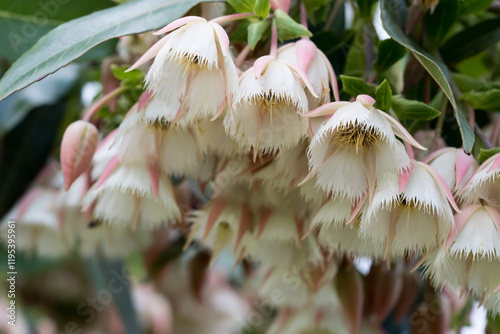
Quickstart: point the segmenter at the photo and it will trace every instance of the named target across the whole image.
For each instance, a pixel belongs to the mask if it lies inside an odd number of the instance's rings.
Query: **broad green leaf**
[[[450,84],[451,76],[448,68],[440,61],[425,51],[406,35],[401,27],[398,23],[396,16],[399,7],[394,5],[393,0],[381,0],[381,16],[383,25],[388,34],[396,41],[409,49],[442,89],[445,94],[452,104],[462,137],[464,150],[469,154],[472,150],[475,140],[475,135],[472,128],[457,102],[454,93]]]
[[[263,18],[267,18],[269,16],[271,7],[270,6],[270,1],[268,0],[256,0],[253,11],[256,15]]]
[[[472,107],[476,109],[495,110],[500,110],[500,89],[491,89],[484,91],[473,91],[466,93],[462,95],[462,99],[468,103]]]
[[[135,0],[76,19],[61,25],[51,31],[43,37],[27,52],[18,59],[5,74],[0,82],[0,100],[44,77],[54,72],[82,55],[93,47],[109,39],[125,35],[142,32],[158,28],[181,16],[200,0]]]
[[[37,82],[25,90],[17,93],[0,103],[0,137],[14,127],[32,110],[38,107],[50,105],[54,104],[67,94],[77,80],[80,73],[79,66],[73,64],[64,68],[55,74]]]
[[[375,107],[382,110],[386,111],[390,109],[391,107],[392,90],[388,82],[384,78],[384,80],[377,88],[375,92],[375,98],[376,102]]]
[[[256,0],[227,0],[230,5],[238,12],[240,13],[244,13],[253,12]]]
[[[474,90],[477,91],[482,91],[496,88],[500,89],[500,83],[492,82],[484,82],[476,79],[467,75],[460,73],[453,73],[452,75],[455,83],[460,91],[464,93]]]
[[[500,148],[498,147],[494,147],[496,148],[486,149],[480,149],[480,152],[478,158],[480,164],[481,164],[492,156],[496,154],[500,153]]]
[[[422,102],[413,100],[409,100],[396,96],[392,96],[392,107],[399,119],[404,120],[408,119],[417,120],[431,120],[435,118],[441,114],[440,111]]]
[[[440,0],[433,13],[428,12],[425,19],[426,28],[431,48],[435,48],[441,45],[452,26],[459,17],[459,2],[456,0]]]
[[[106,0],[88,0],[84,1],[78,0],[25,0],[21,1],[17,0],[2,0],[0,12],[0,48],[0,58],[13,62],[31,47],[44,35],[57,26],[75,18],[115,5],[112,1]]]
[[[369,95],[374,96],[376,87],[375,85],[366,83],[363,79],[342,75],[340,75],[341,80],[343,85],[343,90],[352,96],[356,97],[361,94],[365,94]]]
[[[481,52],[500,41],[500,18],[495,18],[477,24],[471,27],[467,28],[451,37],[440,49],[440,52],[445,62],[449,64],[453,64],[473,56]]]
[[[461,15],[465,15],[482,11],[488,8],[493,1],[494,0],[462,0],[461,3]]]
[[[267,24],[266,20],[258,20],[260,21],[255,21],[250,23],[248,27],[248,43],[251,49],[253,50],[260,39],[261,39],[264,32],[267,26]]]
[[[380,41],[378,45],[378,51],[376,59],[374,66],[377,71],[382,72],[386,71],[406,54],[406,48],[392,39],[391,38]]]
[[[308,36],[308,37],[312,36],[311,32],[305,27],[302,24],[298,23],[282,10],[278,9],[274,13],[277,25],[278,32],[278,36],[280,40],[286,40],[300,37],[304,36]]]

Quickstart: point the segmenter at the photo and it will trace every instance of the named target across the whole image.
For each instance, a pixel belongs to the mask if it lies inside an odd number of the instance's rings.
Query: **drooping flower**
[[[169,177],[160,171],[153,171],[143,164],[124,164],[113,166],[110,161],[97,183],[93,185],[83,200],[83,209],[93,212],[93,218],[103,223],[114,223],[127,226],[138,226],[139,221],[142,227],[153,227],[174,222],[179,220],[181,213],[176,201],[173,186]]]
[[[59,191],[55,207],[60,224],[65,235],[72,235],[76,241],[76,249],[81,255],[86,257],[103,256],[107,258],[123,258],[138,250],[142,250],[151,243],[151,237],[148,231],[133,231],[132,228],[118,228],[104,224],[100,224],[88,217],[86,213],[82,211],[83,199],[89,187],[89,181],[87,175],[82,175],[77,179],[67,191]]]
[[[332,115],[313,138],[309,150],[310,176],[317,174],[317,185],[323,189],[337,196],[344,196],[352,200],[359,199],[367,193],[371,198],[375,189],[377,180],[385,175],[396,175],[403,170],[409,167],[410,161],[403,144],[398,141],[395,136],[399,137],[414,146],[423,149],[399,123],[389,115],[373,107],[375,100],[368,95],[360,95],[355,102],[331,102],[307,114],[311,117]]]
[[[330,85],[334,86],[334,90],[335,100],[339,99],[338,94],[337,83],[334,71],[329,61],[322,51],[318,49],[314,43],[308,39],[302,39],[294,43],[290,43],[278,49],[278,59],[283,59],[297,65],[300,70],[306,74],[314,90],[319,96],[315,97],[306,89],[306,94],[308,98],[308,104],[309,110],[315,109],[324,104],[330,102]]]
[[[103,224],[94,224],[91,222],[82,229],[79,234],[78,252],[83,256],[93,258],[97,255],[110,259],[122,259],[136,252],[144,250],[152,244],[152,239],[151,232],[147,230],[134,230],[130,227],[120,227]]]
[[[146,78],[147,88],[151,95],[145,117],[152,123],[158,122],[163,124],[178,123],[182,125],[187,125],[197,120],[210,119],[219,115],[226,104],[230,102],[238,86],[237,72],[229,51],[229,39],[223,28],[215,22],[208,22],[200,17],[184,17],[171,23],[155,34],[161,34],[170,32],[146,52],[130,69],[135,68],[155,57],[154,62],[149,71]]]
[[[345,199],[336,198],[326,200],[313,218],[310,227],[317,229],[318,239],[319,243],[331,252],[335,254],[359,257],[383,258],[383,248],[379,245],[369,239],[360,236],[357,216],[359,215],[359,208],[353,208],[351,203]],[[350,219],[356,219],[351,226],[346,225]]]
[[[475,204],[463,208],[461,212],[455,215],[456,228],[450,231],[445,244],[430,254],[426,260],[426,271],[436,286],[447,285],[455,289],[471,290],[480,296],[491,295],[500,284],[500,212],[493,207],[488,205]]]
[[[66,256],[69,252],[74,242],[74,236],[70,234],[64,234],[57,215],[56,207],[57,191],[54,189],[39,186],[29,190],[5,217],[5,220],[11,220],[15,221],[16,245],[17,249],[28,254],[36,254],[39,256],[52,258]],[[2,238],[6,243],[9,224],[5,223],[2,226]]]
[[[254,224],[252,213],[249,207],[241,202],[231,201],[224,197],[212,199],[203,210],[194,211],[190,213],[191,215],[190,220],[193,224],[188,242],[194,239],[201,241],[202,245],[212,250],[211,264],[223,249],[234,253],[238,261],[256,246],[253,238],[249,238],[248,232],[252,231]]]
[[[398,179],[389,176],[384,180],[380,179],[372,201],[367,207],[361,219],[360,226],[361,235],[386,248],[384,254],[386,258],[394,257],[398,258],[407,253],[415,252],[420,253],[444,242],[450,230],[454,227],[453,214],[451,206],[458,212],[458,208],[449,189],[443,179],[424,163],[412,161],[411,167],[400,175]]]
[[[450,147],[447,147],[434,152],[425,158],[423,162],[427,163],[438,173],[443,177],[450,190],[454,191],[462,188],[475,172],[478,167],[478,165],[473,156],[469,155],[466,155],[463,149],[459,149]]]
[[[304,80],[308,81],[291,63],[281,60],[277,60],[269,56],[265,56],[258,59],[253,66],[242,75],[239,89],[234,99],[233,108],[225,116],[224,125],[227,133],[244,149],[253,149],[256,154],[272,153],[278,150],[295,146],[306,133],[307,129],[307,120],[302,118],[299,114],[304,113],[308,110],[308,104],[303,85]]]
[[[127,116],[121,124],[115,140],[117,149],[117,155],[121,162],[134,162],[145,163],[152,168],[157,168],[170,175],[195,177],[200,167],[201,155],[195,135],[190,128],[170,127],[166,127],[159,124],[150,124],[146,122],[142,116],[149,109],[149,105],[142,111],[136,112],[134,108],[129,112]]]
[[[500,153],[491,157],[480,166],[472,177],[463,188],[459,194],[462,200],[463,200],[468,204],[475,204],[484,202],[497,208],[500,209]]]
[[[273,291],[280,291],[284,298],[275,301],[274,303],[276,308],[290,307],[297,308],[304,307],[313,302],[323,301],[328,300],[328,296],[332,298],[328,304],[338,304],[338,298],[333,288],[330,284],[337,271],[336,265],[332,263],[315,263],[312,259],[307,263],[302,263],[298,262],[290,267],[270,267],[266,265],[261,266],[256,276],[256,282],[258,285],[258,293],[263,300],[272,296]],[[321,296],[321,291],[325,294]]]

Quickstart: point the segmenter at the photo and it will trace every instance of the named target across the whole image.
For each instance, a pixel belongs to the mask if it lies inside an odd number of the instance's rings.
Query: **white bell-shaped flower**
[[[179,125],[188,125],[195,121],[203,119],[211,119],[221,113],[225,105],[230,102],[238,87],[238,78],[236,68],[229,52],[229,39],[223,28],[215,22],[208,22],[200,17],[185,17],[171,23],[156,33],[159,34],[171,32],[158,42],[135,64],[130,68],[133,69],[154,57],[156,58],[146,77],[147,90],[151,92],[145,116],[150,122],[171,123],[179,123]]]
[[[299,114],[307,112],[308,104],[300,74],[290,64],[285,61],[273,59],[269,55],[258,59],[253,66],[242,75],[239,89],[234,99],[233,108],[225,116],[224,124],[226,131],[241,147],[254,150],[255,154],[272,153],[280,149],[294,147],[307,132],[307,120],[302,118]]]
[[[345,196],[351,200],[359,199],[368,192],[371,198],[375,189],[377,180],[385,175],[396,175],[403,170],[409,167],[410,161],[403,144],[396,139],[396,135],[413,145],[424,150],[397,121],[385,113],[373,107],[375,100],[366,95],[360,95],[355,102],[334,102],[323,106],[307,114],[311,117],[326,115],[330,114],[331,116],[313,137],[309,150],[310,176],[317,174],[317,185],[326,191],[330,192],[337,196]]]
[[[491,206],[477,204],[464,207],[461,212],[455,215],[456,227],[449,234],[445,244],[429,255],[426,261],[426,270],[435,284],[439,286],[446,284],[456,289],[471,290],[480,296],[493,293],[500,285],[500,212]]]
[[[449,147],[435,151],[424,159],[423,162],[427,163],[443,177],[451,191],[460,190],[472,176],[479,166],[472,155],[466,155],[462,148],[460,149]]]
[[[459,211],[451,193],[444,180],[427,165],[421,162],[413,162],[410,170],[400,175],[399,180],[393,177],[388,177],[384,180],[380,180],[372,201],[367,207],[361,219],[360,230],[362,236],[380,245],[385,245],[385,258],[395,257],[399,258],[407,252],[414,252],[419,253],[433,248],[446,240],[447,235],[454,226],[453,214],[450,203],[455,210]]]

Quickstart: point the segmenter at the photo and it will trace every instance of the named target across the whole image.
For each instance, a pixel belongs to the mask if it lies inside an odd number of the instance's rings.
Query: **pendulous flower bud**
[[[96,128],[93,124],[79,120],[69,125],[65,131],[61,145],[61,153],[60,157],[64,180],[65,190],[68,190],[73,182],[90,167],[94,153],[96,149],[98,141],[98,132]]]

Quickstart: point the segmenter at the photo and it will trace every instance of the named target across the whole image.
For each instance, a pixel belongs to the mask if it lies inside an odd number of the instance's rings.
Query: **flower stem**
[[[273,19],[272,26],[271,44],[270,55],[271,57],[275,57],[277,56],[278,42],[278,37],[276,21],[274,20]]]
[[[301,14],[301,23],[306,29],[308,28],[307,15],[306,8],[303,2],[302,2],[300,6]],[[305,38],[309,39],[309,37],[305,36],[301,37],[304,39]]]
[[[218,17],[211,20],[210,22],[212,22],[220,24],[234,21],[247,18],[254,16],[254,13],[252,12],[248,12],[250,13],[243,13],[233,14],[225,16]]]
[[[235,60],[234,62],[236,67],[240,67],[245,59],[246,59],[251,49],[249,44],[247,44],[238,55]]]
[[[124,87],[118,87],[104,96],[102,97],[92,105],[89,108],[84,114],[82,118],[83,120],[88,121],[94,116],[97,111],[101,109],[104,105],[122,93],[128,88]]]

